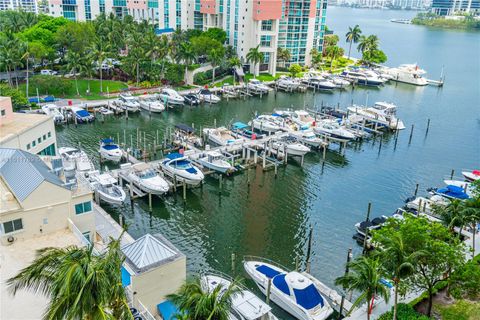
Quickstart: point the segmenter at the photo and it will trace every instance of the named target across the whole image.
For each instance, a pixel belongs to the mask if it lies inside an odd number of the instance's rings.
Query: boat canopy
[[[171,153],[165,156],[167,157],[167,158],[171,160],[183,158],[184,156],[182,154],[178,153]]]
[[[303,289],[293,289],[297,304],[308,310],[313,308],[320,304],[322,308],[324,306],[324,302],[322,297],[313,283]]]
[[[87,111],[82,109],[81,110],[77,110],[76,113],[78,116],[83,117],[89,117],[90,115],[91,114]]]
[[[179,124],[175,125],[176,128],[180,130],[190,134],[190,133],[194,133],[195,131],[195,129],[185,124]]]
[[[285,279],[286,275],[287,274],[282,274],[275,276],[273,279],[273,285],[285,294],[290,295],[290,290],[288,285]]]
[[[107,144],[114,143],[113,139],[109,138],[104,138],[106,139],[102,139],[101,142]]]
[[[241,122],[236,122],[232,124],[232,128],[235,129],[243,129],[251,127],[246,124]]]
[[[264,275],[269,278],[272,278],[282,273],[266,265],[261,265],[257,267],[256,266],[256,270]]]

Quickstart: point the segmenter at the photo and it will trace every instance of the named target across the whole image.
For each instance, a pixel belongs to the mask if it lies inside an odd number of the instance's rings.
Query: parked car
[[[40,74],[43,75],[57,75],[58,73],[59,72],[48,69],[44,69],[40,71]]]

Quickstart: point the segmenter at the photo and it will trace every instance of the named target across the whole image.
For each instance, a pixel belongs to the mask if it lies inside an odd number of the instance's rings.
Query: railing
[[[81,242],[82,246],[88,247],[92,247],[93,245],[82,233],[76,226],[71,219],[68,219],[69,228],[72,232],[78,239]],[[99,254],[98,249],[97,251],[94,247],[93,250],[94,254]]]
[[[286,272],[290,272],[292,268],[288,268],[281,264],[266,258],[255,256],[246,255],[243,259],[244,262],[252,261],[256,261],[263,262],[267,263],[283,270]]]
[[[148,320],[156,320],[156,319],[144,305],[138,299],[135,303],[133,293],[130,287],[125,287],[124,289],[126,294],[127,300],[130,306],[135,308],[143,319]]]

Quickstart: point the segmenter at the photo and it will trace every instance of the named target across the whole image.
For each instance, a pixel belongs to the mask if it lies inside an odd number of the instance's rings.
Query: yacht
[[[322,74],[324,78],[332,82],[336,87],[337,88],[345,88],[351,85],[351,82],[336,75],[328,74]]]
[[[315,126],[315,120],[307,111],[303,110],[297,110],[292,113],[291,113],[290,117],[294,123],[296,123],[300,129],[304,128],[308,128],[312,126]]]
[[[401,120],[396,117],[396,107],[394,104],[385,102],[378,102],[372,107],[364,107],[354,106],[346,108],[352,113],[359,115],[363,117],[367,120],[373,120],[381,122],[385,126],[393,130],[401,130],[405,129],[405,125]]]
[[[190,105],[191,106],[195,105],[199,105],[201,101],[200,100],[196,94],[191,93],[189,94],[188,94],[183,97],[186,104]]]
[[[59,124],[57,123],[62,123],[65,121],[65,117],[61,110],[62,110],[61,107],[57,106],[53,104],[48,104],[41,107],[42,110],[45,114],[53,117],[54,123]]]
[[[161,90],[161,91],[158,95],[160,99],[164,104],[175,105],[180,105],[184,104],[185,100],[178,92],[170,88],[165,88]]]
[[[462,171],[462,175],[468,180],[471,181],[475,181],[480,179],[480,170],[474,170],[470,171]]]
[[[323,143],[322,139],[317,137],[315,133],[314,133],[312,129],[308,129],[304,130],[292,131],[288,134],[293,137],[303,144],[311,147],[316,148],[320,147]]]
[[[257,93],[268,93],[271,89],[271,88],[264,84],[264,83],[257,79],[250,79],[247,85],[248,90]]]
[[[156,195],[161,195],[166,193],[169,189],[169,185],[167,181],[162,177],[152,168],[148,164],[141,162],[135,164],[131,166],[131,170],[128,176],[134,184],[138,186],[142,191]]]
[[[206,137],[208,141],[209,140],[214,143],[220,146],[224,146],[229,145],[241,143],[244,141],[240,138],[236,138],[233,136],[231,131],[224,127],[219,127],[217,128],[205,128],[203,129],[203,133]]]
[[[118,105],[123,109],[129,112],[135,112],[139,111],[140,105],[137,99],[130,94],[121,94],[118,100],[117,101],[117,105]]]
[[[271,281],[270,294],[270,299],[276,304],[297,319],[304,320],[323,320],[328,318],[334,312],[326,299],[322,295],[320,290],[324,285],[308,273],[302,273],[295,271],[289,271],[285,268],[265,259],[253,257],[245,257],[244,262],[244,268],[263,294],[267,294],[268,283]]]
[[[230,163],[226,161],[225,157],[218,151],[207,151],[199,157],[197,161],[199,163],[204,167],[221,173],[226,173],[232,171],[234,171],[234,167]]]
[[[85,175],[88,179],[93,190],[97,191],[101,200],[111,204],[118,205],[122,205],[126,198],[126,195],[124,191],[121,187],[117,185],[117,180],[109,173],[105,173],[101,174],[97,171],[91,171]]]
[[[141,98],[139,102],[141,108],[147,111],[155,113],[160,113],[164,111],[165,110],[165,106],[158,100],[152,97],[147,97],[145,98]]]
[[[122,151],[118,145],[114,143],[113,139],[107,138],[106,139],[102,139],[100,142],[100,147],[99,151],[101,158],[111,161],[115,162],[119,162],[121,160],[122,156]]]
[[[417,64],[403,64],[396,68],[385,68],[384,71],[385,73],[390,75],[394,81],[420,86],[424,86],[428,84],[428,80],[423,77],[426,73],[426,71],[420,68],[419,68]]]
[[[342,74],[343,77],[347,79],[355,81],[359,84],[361,85],[372,86],[379,86],[383,84],[384,84],[385,80],[380,78],[378,75],[369,75],[362,71],[358,70],[345,70]]]
[[[65,176],[69,178],[73,178],[76,172],[80,173],[84,173],[96,170],[95,169],[94,164],[83,150],[77,148],[69,147],[60,147],[58,150],[59,155],[61,156],[63,165],[64,171]]]
[[[297,89],[300,85],[300,83],[296,80],[289,77],[283,76],[282,76],[277,80],[276,84],[278,88],[279,89],[287,91],[292,91]]]
[[[198,93],[199,98],[205,102],[209,103],[213,103],[215,104],[221,101],[221,99],[210,91],[209,89],[200,89]]]
[[[71,110],[78,123],[86,123],[94,121],[95,117],[89,113],[89,112],[82,108],[73,106],[72,105]]]
[[[331,81],[323,76],[321,73],[314,71],[310,71],[309,73],[305,74],[305,75],[302,81],[303,82],[318,89],[322,89],[331,90],[337,88],[336,84]]]
[[[310,148],[298,142],[297,138],[287,136],[271,142],[267,148],[272,152],[280,156],[285,156],[285,150],[288,156],[303,156],[312,150]]]
[[[177,153],[171,153],[166,156],[166,158],[161,161],[160,166],[164,173],[170,176],[176,180],[194,186],[199,185],[203,181],[204,177],[203,173],[188,160],[184,155]]]
[[[253,128],[262,132],[273,133],[282,130],[282,127],[275,121],[274,116],[268,115],[260,115],[248,123],[249,126],[253,126]]]
[[[354,139],[355,135],[343,127],[339,125],[337,121],[332,119],[323,119],[316,122],[316,126],[312,128],[317,135],[331,137],[337,139],[346,141]]]
[[[239,290],[232,295],[231,304],[231,309],[228,316],[228,320],[278,320],[271,312],[271,307],[260,299],[250,291],[243,287],[244,286],[237,285]],[[219,285],[222,286],[221,293],[232,285],[233,280],[226,275],[214,273],[209,273],[201,276],[201,284],[203,289],[209,292],[213,292]]]

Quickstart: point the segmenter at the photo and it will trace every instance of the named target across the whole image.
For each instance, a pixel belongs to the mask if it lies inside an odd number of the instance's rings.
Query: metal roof
[[[0,175],[18,201],[24,201],[39,185],[45,181],[47,181],[57,186],[64,187],[64,183],[58,176],[51,172],[49,167],[37,156],[22,150],[6,148],[0,148]]]
[[[128,263],[137,273],[141,273],[147,271],[165,263],[176,260],[179,257],[183,256],[173,245],[164,238],[158,235],[154,236],[150,234],[146,234],[132,243],[125,246],[122,249]]]

